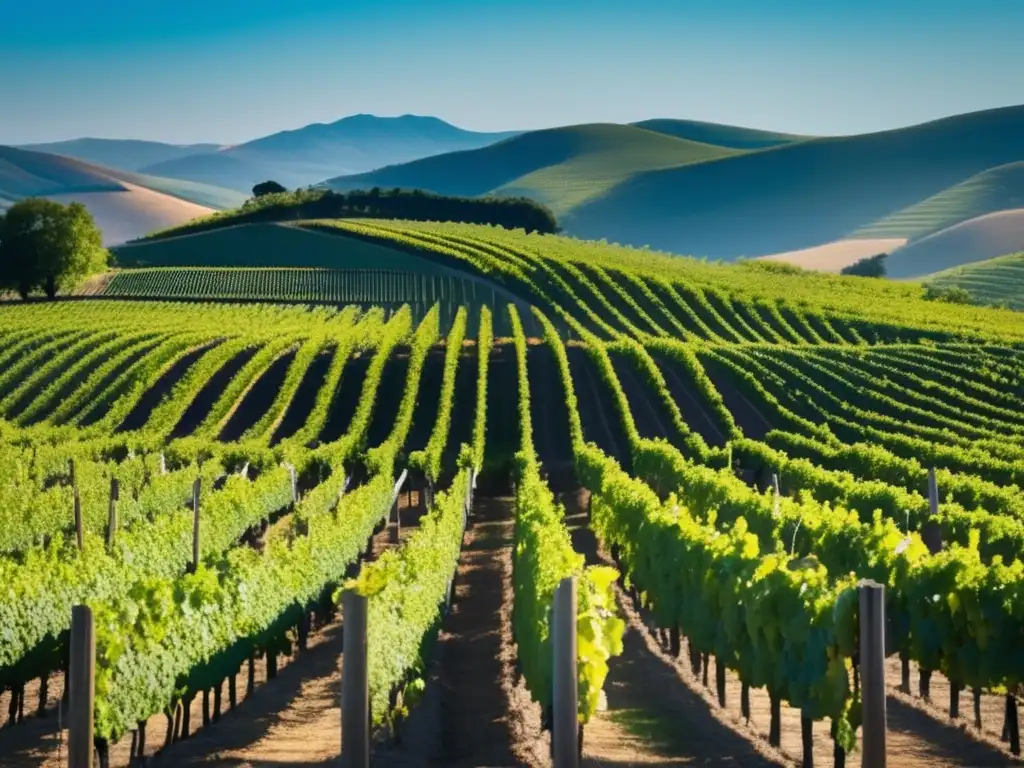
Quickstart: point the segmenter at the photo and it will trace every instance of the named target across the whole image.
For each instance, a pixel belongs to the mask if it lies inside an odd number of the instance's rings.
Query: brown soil
[[[453,588],[452,606],[441,631],[438,644],[441,660],[438,680],[441,690],[442,727],[440,749],[431,762],[438,765],[509,765],[515,763],[506,711],[507,703],[501,687],[503,671],[501,625],[501,612],[504,593],[502,555],[510,549],[512,537],[509,504],[482,498],[475,506],[473,525],[467,530]]]
[[[374,765],[396,768],[400,766],[489,766],[536,765],[546,752],[540,728],[540,709],[530,701],[528,692],[515,682],[514,662],[515,654],[511,626],[511,548],[513,533],[511,499],[479,498],[474,508],[454,582],[451,607],[445,619],[433,655],[424,699],[403,726],[400,743],[379,747],[374,754]]]
[[[276,678],[259,687],[241,706],[223,716],[215,726],[202,730],[192,738],[173,744],[149,764],[154,768],[195,765],[228,767],[265,765],[314,766],[336,761],[340,754],[341,738],[340,694],[341,688],[341,623],[336,621],[310,638],[309,650],[280,671]]]
[[[949,716],[951,686],[948,679],[939,672],[932,673],[930,684],[930,697],[926,700],[920,696],[918,667],[911,662],[910,695],[905,694],[899,690],[901,679],[901,663],[897,657],[889,657],[886,666],[886,679],[889,692],[888,702],[890,715],[897,711],[906,712],[906,716],[915,720],[925,717],[936,721],[935,727],[939,727],[946,731],[961,732],[968,741],[981,743],[970,747],[991,762],[978,762],[978,765],[1010,765],[1024,762],[1010,753],[1008,745],[1001,741],[1005,710],[1005,696],[983,693],[981,697],[981,730],[975,726],[973,697],[970,691],[959,691],[959,717],[953,720]]]

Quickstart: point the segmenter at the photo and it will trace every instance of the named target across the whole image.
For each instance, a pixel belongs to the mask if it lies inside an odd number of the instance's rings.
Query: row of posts
[[[555,768],[579,768],[580,749],[578,711],[577,631],[577,586],[575,576],[563,579],[555,590],[551,629],[553,661],[552,755]],[[862,765],[866,768],[886,768],[885,608],[885,586],[863,579],[859,584],[859,656],[862,708]],[[367,636],[368,599],[354,591],[343,592],[343,629],[342,734],[341,762],[342,768],[370,768],[370,721]],[[69,684],[69,768],[93,768],[93,739],[95,636],[93,613],[87,605],[73,606],[70,645]],[[193,565],[198,562],[199,479],[194,485],[193,504],[195,519],[193,542]],[[467,521],[475,478],[473,474],[463,511],[463,528]],[[405,475],[395,486],[393,505]]]
[[[555,768],[579,768],[579,744],[576,627],[577,587],[575,577],[568,577],[561,582],[555,592],[552,623],[553,683],[552,751]],[[885,587],[872,581],[863,581],[859,583],[861,692],[863,712],[862,765],[866,768],[886,768],[885,615]],[[342,768],[370,768],[370,722],[367,637],[368,599],[353,591],[345,591],[343,598],[344,639],[342,695]],[[95,638],[92,610],[79,604],[73,608],[71,633],[69,687],[69,768],[92,768],[93,743]]]

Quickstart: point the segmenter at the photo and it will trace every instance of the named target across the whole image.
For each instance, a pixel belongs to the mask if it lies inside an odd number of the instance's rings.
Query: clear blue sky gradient
[[[1024,102],[1023,0],[707,0],[476,0],[375,0],[173,0],[165,4],[127,0],[0,0],[0,143],[29,143],[87,136],[234,143],[313,122],[330,122],[352,113],[435,115],[465,128],[481,130],[527,129],[588,122],[628,122],[656,117],[680,117],[815,134],[847,134],[907,125],[953,114]]]

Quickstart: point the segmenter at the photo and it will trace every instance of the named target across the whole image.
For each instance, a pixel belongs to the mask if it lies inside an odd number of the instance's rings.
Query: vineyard
[[[147,756],[177,766],[193,732],[217,734],[221,718],[315,650],[338,621],[343,590],[367,597],[369,701],[377,755],[383,761],[437,695],[469,720],[437,728],[473,731],[473,668],[457,667],[459,631],[498,632],[499,607],[474,613],[470,570],[498,503],[508,503],[507,644],[522,696],[502,706],[534,708],[545,727],[553,712],[552,605],[560,581],[576,577],[579,708],[583,756],[598,761],[626,664],[660,658],[736,744],[754,745],[758,765],[859,765],[861,715],[857,589],[861,578],[885,584],[887,677],[893,765],[1010,765],[1020,754],[1017,707],[1024,671],[1024,329],[1015,312],[924,300],[921,285],[801,273],[765,262],[723,266],[609,245],[467,225],[353,220],[298,223],[358,250],[373,246],[410,270],[322,264],[315,268],[156,267],[118,271],[97,299],[0,306],[0,679],[7,729],[0,729],[0,765],[57,765],[73,605],[88,604],[96,616],[95,742],[101,765],[127,764]],[[443,752],[445,763],[479,764],[480,755]],[[438,684],[448,669],[464,669],[465,682]],[[708,765],[736,757],[705,750]]]

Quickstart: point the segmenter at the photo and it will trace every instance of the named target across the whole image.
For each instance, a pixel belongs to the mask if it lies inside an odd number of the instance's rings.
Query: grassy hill
[[[451,324],[460,305],[467,305],[477,313],[480,306],[498,307],[504,302],[516,303],[524,317],[530,318],[529,303],[465,265],[456,267],[396,247],[387,241],[370,242],[362,238],[344,236],[344,232],[278,224],[245,224],[193,234],[123,245],[112,249],[118,268],[96,287],[88,286],[83,291],[95,296],[168,300],[267,301],[324,304],[381,306],[392,312],[408,302],[418,322],[439,301],[443,324]],[[511,332],[506,318],[499,318],[498,329],[503,335]]]
[[[631,124],[639,127],[672,136],[702,143],[737,149],[762,149],[806,140],[813,137],[762,130],[722,124],[680,119],[651,119]]]
[[[290,188],[310,185],[340,174],[360,173],[391,164],[406,162],[431,155],[485,146],[516,134],[512,132],[484,133],[464,130],[436,118],[410,115],[395,117],[379,117],[371,115],[354,115],[329,124],[312,124],[299,129],[281,132],[212,153],[198,153],[145,166],[141,170],[148,174],[189,180],[247,192],[258,182],[273,179]]]
[[[991,213],[962,222],[909,244],[891,254],[886,263],[889,276],[896,278],[918,277],[958,266],[986,260],[1009,253],[1024,251],[1024,207],[1012,210]]]
[[[976,303],[1005,306],[1017,310],[1024,310],[1024,252],[1021,252],[944,270],[931,276],[926,282],[941,288],[961,288],[967,291]]]
[[[1024,162],[1016,162],[994,167],[977,174],[918,203],[859,229],[853,234],[857,237],[904,238],[915,240],[974,217],[1002,210],[1024,208]]]
[[[652,121],[646,124],[662,132],[636,126],[594,125],[533,131],[480,150],[447,154],[355,176],[330,179],[327,184],[341,190],[368,186],[420,188],[457,195],[518,194],[532,197],[552,208],[567,233],[588,239],[601,239],[673,252],[727,260],[804,250],[830,244],[840,250],[847,239],[898,240],[906,236],[883,237],[866,229],[963,183],[966,190],[956,193],[959,216],[1010,199],[1010,186],[1024,155],[1024,107],[1011,107],[961,115],[905,128],[855,136],[807,138],[685,121]],[[941,226],[950,209],[932,201],[926,226]],[[733,145],[776,144],[765,149],[742,149],[692,141],[691,136]],[[917,212],[907,212],[899,229],[921,231]],[[978,187],[996,191],[986,197]],[[984,180],[967,181],[986,173]]]
[[[312,231],[280,224],[248,224],[164,239],[125,244],[112,250],[120,267],[257,267],[330,268],[415,270],[415,263],[410,263],[409,257],[391,249],[355,240],[344,240]]]
[[[80,138],[67,141],[19,146],[18,149],[62,155],[90,163],[126,171],[137,171],[147,166],[189,156],[214,153],[221,147],[213,143],[177,145],[145,140],[90,138]]]
[[[663,250],[726,259],[796,250],[849,237],[864,226],[928,198],[987,169],[1024,159],[1024,107],[1014,107],[957,116],[903,129],[855,136],[817,139],[665,170],[657,170],[635,175],[562,221],[567,230],[581,237],[602,238],[629,244],[647,244]]]
[[[106,245],[117,244],[155,230],[178,225],[197,217],[209,214],[216,208],[236,206],[244,200],[244,196],[224,189],[105,168],[67,157],[0,146],[0,209],[26,197],[47,197],[63,203],[79,200],[89,208],[103,232]]]
[[[446,195],[475,196],[490,194],[530,197],[546,205],[560,217],[588,201],[600,196],[632,175],[645,170],[670,167],[735,154],[735,150],[684,140],[638,127],[613,124],[590,124],[529,132],[481,149],[437,156],[364,174],[331,179],[325,184],[341,191],[379,186],[384,187],[420,188]]]

